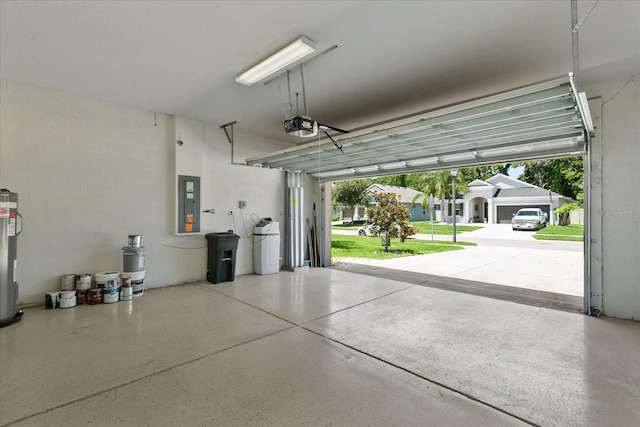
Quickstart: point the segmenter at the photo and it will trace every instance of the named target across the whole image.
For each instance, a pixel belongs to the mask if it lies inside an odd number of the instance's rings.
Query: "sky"
[[[508,175],[513,178],[517,178],[516,179],[524,172],[524,166],[520,166],[515,168],[510,168],[509,171]]]

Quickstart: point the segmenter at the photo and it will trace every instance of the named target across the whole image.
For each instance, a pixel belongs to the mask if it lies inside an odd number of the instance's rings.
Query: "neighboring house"
[[[461,223],[477,222],[500,223],[511,223],[512,216],[521,208],[539,208],[546,212],[549,218],[550,224],[556,224],[557,220],[553,214],[553,210],[567,203],[575,202],[575,200],[562,195],[499,173],[486,181],[476,180],[468,184],[468,193],[456,195],[456,222]],[[366,191],[373,204],[373,193],[378,192],[392,192],[397,194],[412,214],[411,221],[430,220],[428,209],[423,211],[422,202],[424,195],[416,190],[401,187],[379,184],[373,184]],[[446,222],[452,222],[452,211],[450,199],[445,199],[445,209],[441,210],[440,201],[437,197],[435,201],[435,220]],[[419,195],[415,202],[415,207],[411,207],[413,198]]]
[[[344,207],[339,210],[340,220],[344,222],[349,222],[358,221],[366,219],[366,206],[356,206],[354,207]]]
[[[549,218],[550,224],[556,224],[557,220],[553,214],[553,210],[567,203],[575,202],[575,200],[565,196],[502,174],[498,174],[485,181],[475,180],[468,185],[469,191],[464,195],[464,199],[457,202],[462,204],[462,215],[458,211],[461,222],[470,222],[479,221],[491,223],[510,223],[513,215],[521,208],[539,208],[546,212]]]
[[[407,208],[411,214],[411,221],[419,221],[430,220],[429,211],[422,208],[422,202],[425,196],[421,193],[413,189],[389,185],[377,184],[373,184],[367,188],[366,193],[369,196],[370,204],[375,204],[374,193],[394,193],[398,196],[400,200]],[[418,196],[415,201],[415,206],[412,207],[412,202],[416,196]]]

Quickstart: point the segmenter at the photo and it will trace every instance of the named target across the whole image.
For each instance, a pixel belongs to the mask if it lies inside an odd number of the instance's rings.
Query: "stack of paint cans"
[[[57,297],[57,304],[59,308],[68,308],[75,307],[76,303],[77,303],[75,285],[76,277],[75,273],[61,276],[61,282],[60,291]]]
[[[116,271],[112,271],[110,272],[103,272],[95,274],[95,280],[96,288],[102,290],[102,301],[105,303],[113,303],[119,301],[120,283],[120,273]]]
[[[120,296],[120,300],[123,301],[127,301],[132,300],[133,296],[133,291],[131,279],[132,278],[123,276],[121,280]]]
[[[131,288],[132,297],[139,297],[143,295],[144,291],[144,280],[145,276],[144,265],[144,246],[141,246],[141,235],[128,235],[129,245],[123,248],[123,271],[122,276],[123,280],[128,279],[131,284]]]
[[[78,304],[84,303],[84,298],[78,297],[77,282],[79,276],[88,276],[88,285],[90,288],[91,280],[91,275],[85,275],[68,274],[61,276],[60,287],[60,291],[47,292],[45,296],[45,309],[64,308],[69,308],[74,307]],[[81,290],[84,285],[85,284],[81,284]]]
[[[92,274],[76,274],[75,277],[76,277],[75,286],[76,291],[77,305],[81,305],[88,302],[88,293],[91,288],[92,280]]]
[[[123,272],[111,271],[97,273],[93,276],[96,284],[92,287],[92,274],[68,274],[61,276],[60,291],[47,292],[45,298],[45,309],[74,307],[78,305],[87,304],[92,305],[104,303],[112,303],[120,301],[129,301],[136,297],[142,296],[144,292],[144,280],[145,276],[144,265],[144,246],[141,246],[141,235],[128,235],[129,245],[123,248]]]

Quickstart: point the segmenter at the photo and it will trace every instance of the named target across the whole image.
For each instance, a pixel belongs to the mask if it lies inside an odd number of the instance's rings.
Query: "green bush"
[[[570,212],[576,209],[578,209],[578,205],[575,203],[569,203],[555,209],[554,212],[558,215],[559,223],[558,225],[565,226],[570,225]]]

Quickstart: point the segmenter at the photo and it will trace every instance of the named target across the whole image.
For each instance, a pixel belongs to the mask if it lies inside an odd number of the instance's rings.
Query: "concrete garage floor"
[[[151,425],[326,425],[473,426],[523,425],[568,426],[601,425],[640,426],[640,323],[568,313],[328,269],[303,269],[266,276],[246,275],[218,285],[202,283],[149,290],[133,301],[53,310],[27,308],[21,322],[0,330],[0,424],[22,426],[69,425]]]

